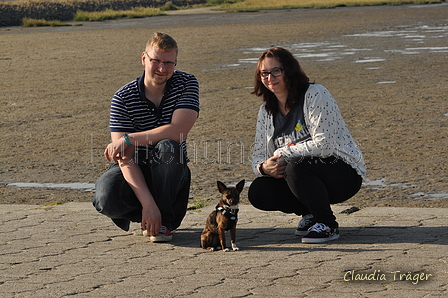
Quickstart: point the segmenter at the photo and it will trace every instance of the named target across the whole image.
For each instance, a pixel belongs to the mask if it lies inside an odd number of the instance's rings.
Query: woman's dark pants
[[[313,214],[315,222],[323,223],[332,228],[338,227],[338,224],[329,204],[336,204],[347,200],[356,194],[359,190],[362,183],[362,179],[352,167],[336,157],[324,158],[305,158],[301,157],[290,160],[287,165],[284,178],[278,179],[271,177],[262,177],[256,178],[249,188],[248,197],[253,206],[259,209],[267,211],[281,211],[287,213],[294,213],[298,215]]]

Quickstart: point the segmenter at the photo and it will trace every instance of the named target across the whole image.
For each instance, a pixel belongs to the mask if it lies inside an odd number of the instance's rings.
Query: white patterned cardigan
[[[268,114],[265,108],[265,104],[261,105],[258,115],[254,148],[252,159],[252,167],[254,172],[257,176],[261,176],[258,170],[258,165],[274,155],[282,154],[286,160],[296,157],[308,157],[312,156],[325,158],[333,156],[338,157],[355,169],[360,176],[365,178],[366,172],[366,168],[361,151],[352,137],[343,119],[337,104],[335,100],[328,90],[323,86],[318,84],[311,84],[305,94],[305,99],[303,108],[304,112],[305,123],[311,135],[311,139],[291,146],[287,146],[276,149],[273,140],[274,127],[273,120],[273,116]]]

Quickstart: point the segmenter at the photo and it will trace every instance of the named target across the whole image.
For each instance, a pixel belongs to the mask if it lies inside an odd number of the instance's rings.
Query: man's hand
[[[142,214],[141,229],[147,231],[148,235],[153,236],[159,234],[159,229],[161,226],[161,214],[156,204],[153,204],[152,207],[144,207],[142,210]]]
[[[125,149],[128,147],[124,139],[125,138],[117,138],[116,140],[109,144],[108,145],[105,150],[104,153],[105,158],[110,162],[112,159],[116,164],[122,157]]]

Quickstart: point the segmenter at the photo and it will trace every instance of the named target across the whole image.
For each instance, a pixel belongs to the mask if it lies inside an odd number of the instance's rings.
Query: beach
[[[199,118],[187,138],[192,176],[190,201],[205,200],[211,203],[218,199],[216,180],[232,185],[244,178],[249,184],[255,177],[251,169],[250,156],[254,138],[256,119],[261,100],[252,94],[256,61],[262,51],[273,46],[289,48],[297,58],[312,81],[326,86],[335,98],[350,131],[363,152],[368,173],[360,192],[344,204],[359,207],[448,207],[448,180],[447,175],[448,127],[448,22],[446,15],[448,4],[434,5],[416,5],[339,8],[333,9],[303,9],[234,13],[203,11],[148,18],[85,23],[80,26],[49,28],[0,27],[0,105],[1,133],[0,204],[47,204],[57,202],[88,202],[94,194],[91,188],[19,187],[7,184],[18,183],[92,184],[109,166],[102,153],[110,140],[108,126],[110,101],[115,91],[128,82],[140,76],[143,70],[139,59],[146,42],[155,31],[167,32],[176,39],[180,48],[177,69],[194,74],[199,79],[201,108]],[[247,187],[241,196],[247,205]]]

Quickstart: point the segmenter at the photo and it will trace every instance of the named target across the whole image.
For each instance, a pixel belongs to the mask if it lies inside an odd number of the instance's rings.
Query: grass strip
[[[424,4],[441,3],[443,0],[245,0],[243,1],[223,1],[219,9],[223,10],[244,11],[271,10],[269,9],[284,9],[307,8],[331,8],[349,6],[366,6],[389,5],[418,4]]]
[[[104,11],[98,12],[91,12],[79,11],[75,14],[74,21],[98,21],[111,20],[125,18],[142,18],[155,16],[166,15],[161,9],[157,8],[150,8],[138,7],[140,8],[135,8],[131,10],[121,10],[117,11],[110,9]]]
[[[55,20],[50,21],[42,19],[37,19],[25,18],[23,19],[22,20],[22,26],[25,27],[40,27],[49,26],[54,27],[67,26],[71,26],[71,25],[66,23]]]

